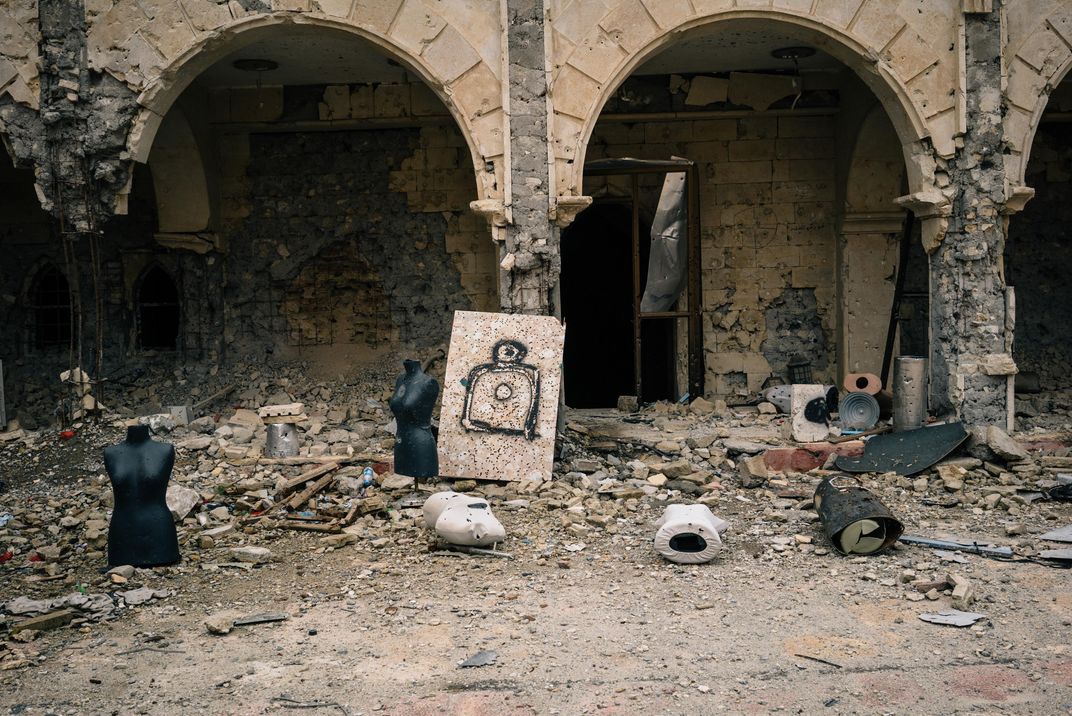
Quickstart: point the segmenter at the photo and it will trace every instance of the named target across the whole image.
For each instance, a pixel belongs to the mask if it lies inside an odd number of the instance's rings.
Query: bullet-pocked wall
[[[211,305],[220,330],[213,351],[341,359],[402,346],[426,347],[446,341],[454,310],[492,310],[496,304],[496,252],[485,220],[468,208],[478,192],[470,151],[454,118],[426,84],[392,58],[362,40],[326,30],[305,28],[286,36],[274,35],[229,53],[198,75],[165,116],[148,160],[157,190],[160,219],[158,242],[187,255],[197,254],[206,272],[220,266],[220,283],[201,297],[186,293],[185,302]]]
[[[1072,384],[1068,369],[1072,364],[1072,286],[1067,279],[1072,273],[1072,176],[1072,136],[1067,119],[1072,109],[1072,82],[1067,80],[1055,88],[1034,138],[1026,168],[1026,181],[1035,191],[1035,196],[1021,212],[1011,217],[1005,257],[1008,283],[1016,290],[1016,326],[1013,355],[1021,372],[1037,373],[1043,389],[1066,388]]]

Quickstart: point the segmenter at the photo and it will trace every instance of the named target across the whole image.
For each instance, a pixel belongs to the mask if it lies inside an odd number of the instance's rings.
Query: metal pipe
[[[927,384],[926,359],[918,356],[899,356],[894,361],[892,389],[893,393],[893,423],[896,432],[921,428],[927,413]]]

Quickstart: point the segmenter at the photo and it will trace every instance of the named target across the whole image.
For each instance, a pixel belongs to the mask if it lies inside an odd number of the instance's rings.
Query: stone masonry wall
[[[223,167],[223,235],[229,248],[225,341],[241,350],[276,343],[292,347],[343,344],[379,347],[390,341],[426,346],[445,340],[455,309],[487,308],[494,299],[494,255],[482,221],[467,210],[474,184],[457,136],[438,128],[224,135],[220,144],[229,148]]]
[[[815,380],[831,380],[835,369],[835,185],[834,116],[830,112],[808,116],[773,116],[753,114],[723,119],[598,124],[588,150],[589,160],[607,156],[648,158],[685,157],[700,163],[700,203],[702,234],[703,323],[707,393],[730,396],[741,389],[757,390],[771,373],[785,377],[787,361],[799,352],[811,359]],[[585,182],[585,192],[598,198],[607,193],[625,195],[629,179],[592,177]],[[647,181],[647,205],[655,207],[659,182]]]

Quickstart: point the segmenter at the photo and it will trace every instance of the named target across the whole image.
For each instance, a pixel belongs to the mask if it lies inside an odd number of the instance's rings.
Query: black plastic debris
[[[834,463],[838,469],[852,473],[881,472],[894,472],[905,477],[922,472],[945,458],[967,440],[968,434],[960,422],[950,423],[872,437],[866,442],[864,454],[858,457],[839,456]]]

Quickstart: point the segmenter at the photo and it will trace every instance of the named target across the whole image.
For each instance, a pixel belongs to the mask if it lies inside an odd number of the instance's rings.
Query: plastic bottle
[[[370,467],[365,467],[362,474],[362,489],[376,484],[374,470]]]

